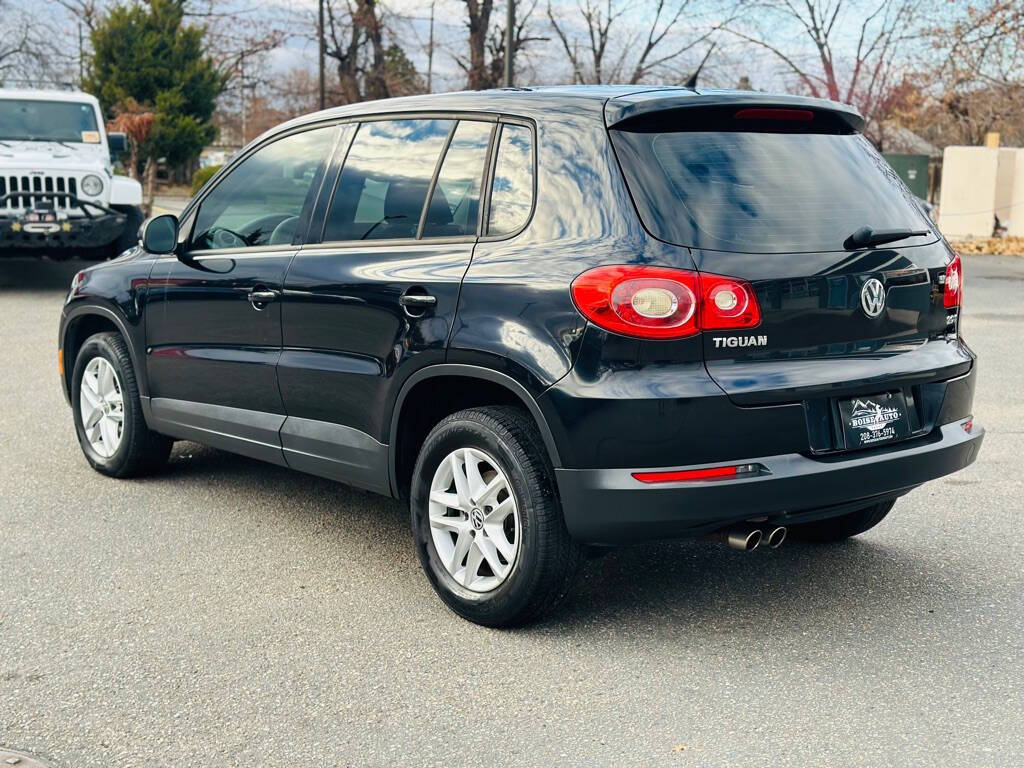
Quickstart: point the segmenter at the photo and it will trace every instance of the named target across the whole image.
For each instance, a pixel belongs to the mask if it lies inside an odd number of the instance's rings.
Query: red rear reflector
[[[963,277],[961,260],[958,253],[954,253],[954,257],[947,267],[945,273],[943,302],[946,308],[956,308],[960,307],[962,303],[963,283]]]
[[[712,468],[663,472],[643,472],[631,473],[634,478],[645,483],[660,483],[702,480],[734,476],[738,474],[738,466],[725,466]]]
[[[746,108],[735,113],[735,119],[765,120],[800,122],[811,122],[814,118],[814,113],[808,110],[776,108]]]

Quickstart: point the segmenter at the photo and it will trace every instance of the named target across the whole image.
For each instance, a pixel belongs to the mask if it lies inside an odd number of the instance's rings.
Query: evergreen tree
[[[152,128],[139,147],[139,160],[143,164],[147,207],[151,205],[158,158],[165,158],[169,165],[192,162],[216,136],[216,128],[211,120],[218,95],[224,90],[226,80],[203,50],[204,29],[184,25],[184,0],[149,0],[145,3],[115,4],[90,34],[94,51],[84,87],[99,99],[107,114],[115,114],[133,102],[153,114]]]

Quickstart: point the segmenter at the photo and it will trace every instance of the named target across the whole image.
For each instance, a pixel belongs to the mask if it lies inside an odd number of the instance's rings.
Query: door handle
[[[274,301],[278,296],[278,292],[273,290],[263,289],[251,291],[248,295],[249,301],[255,306],[265,304]]]
[[[415,308],[425,308],[434,306],[438,302],[433,295],[408,293],[401,296],[399,300],[404,307]]]

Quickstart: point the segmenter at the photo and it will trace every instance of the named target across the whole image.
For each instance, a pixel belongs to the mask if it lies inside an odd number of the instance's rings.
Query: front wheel
[[[817,521],[789,526],[789,532],[796,538],[819,543],[837,542],[865,532],[880,523],[888,515],[896,500],[890,500],[842,515]]]
[[[91,466],[101,473],[116,477],[131,477],[152,471],[165,462],[173,444],[172,440],[149,430],[144,419],[136,380],[127,344],[118,333],[104,332],[89,337],[78,352],[72,377],[72,403],[75,427],[82,450]]]
[[[413,533],[420,560],[430,582],[443,601],[459,615],[478,624],[497,627],[524,624],[551,610],[569,591],[583,557],[583,548],[572,540],[566,530],[543,442],[528,413],[513,407],[488,407],[463,410],[442,420],[427,437],[414,468],[410,501]]]

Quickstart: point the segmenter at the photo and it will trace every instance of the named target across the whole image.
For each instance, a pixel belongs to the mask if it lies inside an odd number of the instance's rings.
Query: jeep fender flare
[[[142,186],[138,181],[124,176],[114,175],[111,180],[111,191],[109,203],[110,206],[124,206],[129,207],[142,205]]]

